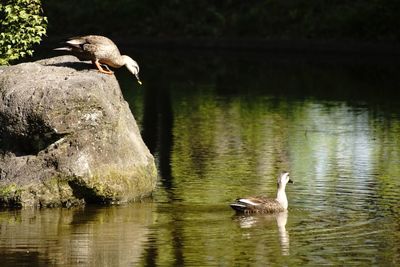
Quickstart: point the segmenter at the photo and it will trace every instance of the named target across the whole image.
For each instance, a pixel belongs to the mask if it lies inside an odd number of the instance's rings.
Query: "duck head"
[[[142,82],[140,81],[138,73],[139,73],[139,66],[136,61],[129,57],[130,56],[123,55],[125,65],[130,72],[136,77],[139,84],[142,84]]]
[[[287,183],[294,183],[293,180],[291,180],[289,176],[289,172],[282,172],[279,178],[278,179],[277,183],[278,187],[282,186],[286,186]]]

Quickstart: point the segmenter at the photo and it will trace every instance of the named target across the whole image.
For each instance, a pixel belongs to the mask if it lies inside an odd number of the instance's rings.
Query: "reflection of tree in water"
[[[171,105],[170,90],[168,80],[161,77],[150,78],[146,88],[144,100],[143,129],[142,135],[145,142],[152,154],[156,154],[158,161],[158,166],[160,173],[160,178],[162,186],[167,193],[168,201],[173,202],[176,198],[174,191],[174,182],[171,169],[171,154],[173,143],[172,128],[173,130],[173,110]],[[182,227],[179,222],[183,221],[179,213],[174,213],[170,219],[170,223],[168,228],[173,252],[172,255],[173,266],[184,266],[184,260],[183,253],[184,243],[182,231]],[[146,266],[156,266],[158,261],[159,251],[160,248],[157,236],[162,234],[157,231],[149,240],[144,255]]]
[[[173,140],[172,131],[174,118],[171,104],[169,84],[161,77],[154,77],[149,79],[145,92],[144,103],[143,128],[142,135],[145,142],[150,151],[153,155],[157,152],[158,166],[160,171],[162,184],[165,189],[170,190],[173,188],[173,184],[170,161],[171,161],[171,152],[173,144]]]

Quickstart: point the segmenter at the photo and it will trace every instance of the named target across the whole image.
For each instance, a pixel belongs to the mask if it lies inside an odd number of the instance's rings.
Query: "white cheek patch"
[[[248,199],[239,199],[239,202],[255,206],[259,205],[259,203],[257,203],[253,202]]]

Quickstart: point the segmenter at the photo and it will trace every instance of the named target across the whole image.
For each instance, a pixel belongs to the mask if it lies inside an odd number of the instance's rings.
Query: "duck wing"
[[[284,211],[284,209],[279,202],[275,199],[263,197],[259,197],[254,197],[238,198],[234,203],[230,204],[231,208],[238,212],[243,213],[274,213]]]
[[[113,56],[119,56],[120,54],[118,49],[114,43],[108,38],[103,36],[93,35],[89,35],[85,36],[78,36],[69,38],[65,43],[67,47],[58,48],[54,50],[65,50],[70,51],[73,55],[77,56],[81,60],[93,60],[105,58]]]

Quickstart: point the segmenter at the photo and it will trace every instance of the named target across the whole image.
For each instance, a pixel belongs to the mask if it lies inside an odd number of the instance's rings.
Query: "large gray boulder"
[[[156,185],[157,173],[153,157],[143,142],[137,125],[128,105],[124,100],[118,83],[114,75],[102,74],[93,69],[91,65],[78,61],[74,56],[63,56],[0,68],[0,206],[68,206],[88,202],[117,203],[137,200],[151,194]]]

